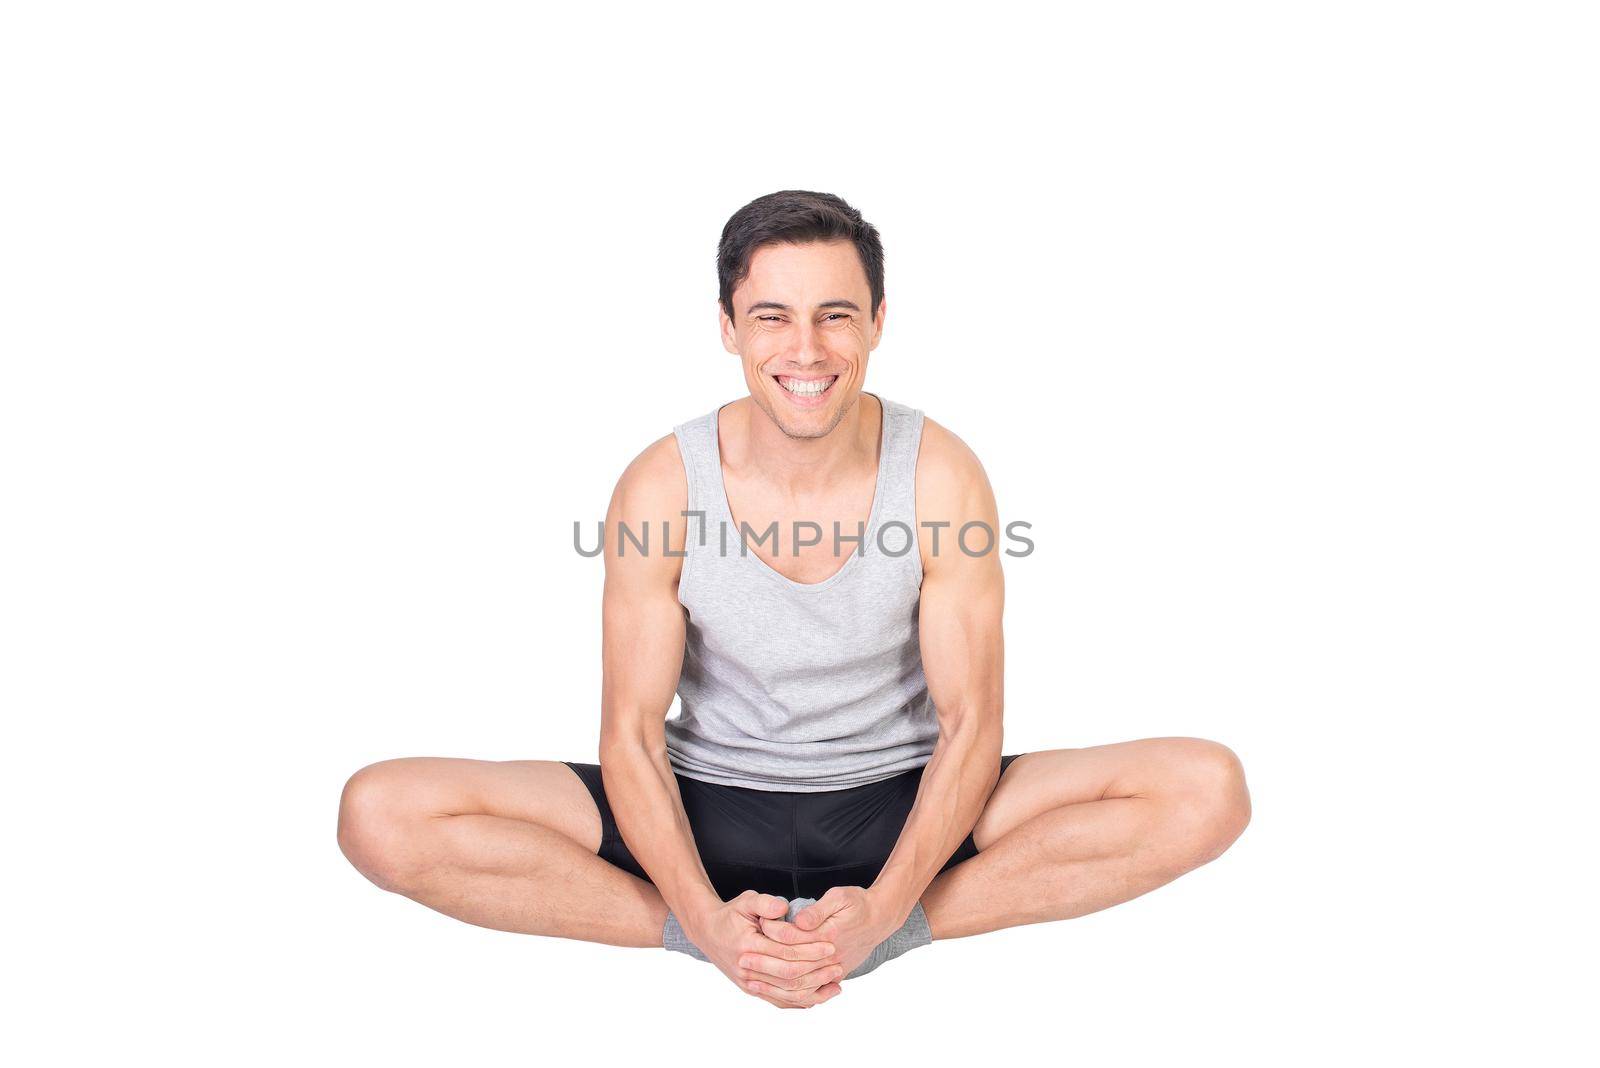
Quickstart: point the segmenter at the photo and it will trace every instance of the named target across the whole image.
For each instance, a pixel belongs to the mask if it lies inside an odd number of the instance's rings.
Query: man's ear
[[[739,351],[736,342],[736,328],[723,306],[719,298],[717,302],[719,325],[719,330],[725,350],[732,354],[739,355]]]
[[[872,338],[869,347],[869,352],[877,347],[882,335],[886,318],[886,309],[887,299],[885,295],[880,301],[874,317]]]

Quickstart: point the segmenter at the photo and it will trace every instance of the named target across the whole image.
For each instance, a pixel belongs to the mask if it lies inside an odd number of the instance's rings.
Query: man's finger
[[[788,905],[786,899],[773,895],[748,891],[740,896],[740,902],[743,907],[750,910],[749,914],[762,918],[782,918],[787,915]]]
[[[834,926],[826,921],[812,931],[806,931],[784,919],[766,919],[762,924],[762,933],[775,942],[781,942],[785,945],[800,946],[821,942],[832,942],[835,933]]]
[[[752,985],[748,987],[747,992],[760,999],[781,1009],[789,1009],[800,1008],[800,1006],[795,1005],[781,1001],[771,995],[761,992],[756,986]]]
[[[746,991],[784,1008],[807,1008],[819,1002],[818,993],[810,990],[794,992],[757,980],[747,980],[744,984]]]
[[[761,919],[760,924],[761,933],[775,942],[781,942],[785,945],[810,945],[817,942],[827,942],[827,935],[817,931],[803,931],[785,919]]]
[[[781,1008],[788,1008],[792,1007],[757,989],[750,981],[740,980],[738,985],[741,990],[752,996]]]
[[[847,905],[847,900],[841,896],[827,896],[800,910],[795,916],[792,922],[803,931],[814,932],[831,916]]]
[[[739,966],[746,973],[746,977],[768,982],[790,989],[813,988],[844,977],[842,966],[834,962],[822,963],[811,961],[791,961],[759,953],[746,952],[739,957]]]
[[[788,944],[765,938],[758,934],[746,941],[741,947],[742,951],[760,953],[788,961],[805,961],[820,963],[834,959],[836,951],[835,943],[829,942],[809,942],[797,944]]]

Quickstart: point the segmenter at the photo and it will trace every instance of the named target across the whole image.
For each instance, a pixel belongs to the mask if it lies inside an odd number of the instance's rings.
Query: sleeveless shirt
[[[922,568],[916,533],[914,482],[924,412],[874,395],[883,411],[876,489],[867,521],[836,525],[842,565],[829,579],[809,584],[789,580],[756,554],[753,545],[773,546],[767,531],[736,525],[725,493],[718,433],[720,408],[674,428],[687,477],[690,511],[677,597],[686,611],[685,651],[678,686],[681,713],[664,724],[669,762],[683,776],[713,783],[770,791],[821,792],[863,785],[926,765],[940,732],[923,671],[918,626]],[[803,536],[833,551],[836,532],[798,515]],[[794,553],[794,520],[778,523],[778,552]]]

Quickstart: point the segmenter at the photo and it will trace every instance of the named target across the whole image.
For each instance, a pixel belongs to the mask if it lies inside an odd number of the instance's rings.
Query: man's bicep
[[[942,537],[933,540],[930,527],[923,527],[923,580],[919,618],[922,658],[931,696],[943,722],[971,714],[1000,717],[1003,687],[1003,629],[1004,580],[999,558],[997,506],[983,467],[963,442],[937,427],[924,457],[928,462],[918,480],[919,524],[941,524]]]
[[[925,575],[919,618],[921,653],[931,698],[942,717],[973,712],[999,714],[1003,676],[1003,580],[997,560],[984,558],[944,561]]]
[[[683,614],[672,585],[608,576],[603,606],[603,634],[602,736],[655,740],[663,734],[662,725],[675,693],[683,658],[685,628]]]

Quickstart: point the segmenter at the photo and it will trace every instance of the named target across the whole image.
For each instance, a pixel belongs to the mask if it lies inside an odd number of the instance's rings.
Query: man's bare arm
[[[662,523],[668,523],[672,553],[684,550],[687,487],[675,440],[669,436],[653,444],[631,463],[617,485],[606,515],[604,552],[602,725],[599,757],[607,796],[623,839],[692,938],[699,919],[722,904],[702,864],[666,752],[664,724],[677,684],[684,654],[685,618],[676,594],[682,559],[664,551]],[[622,523],[642,542],[648,529],[648,552],[642,552],[619,530]]]
[[[623,473],[609,508],[606,522],[601,762],[603,781],[621,835],[694,945],[744,991],[781,1007],[807,1006],[837,996],[843,971],[832,943],[797,931],[780,941],[762,932],[760,920],[784,916],[786,900],[749,889],[724,904],[704,869],[666,750],[664,722],[679,680],[685,645],[685,615],[677,596],[681,557],[686,541],[687,486],[675,440],[669,436],[651,446]],[[623,523],[647,549],[624,537],[617,552]],[[663,522],[672,533],[664,545]]]
[[[892,853],[868,893],[881,900],[898,922],[903,922],[935,875],[974,827],[999,778],[1003,709],[1003,576],[1000,562],[998,515],[993,493],[979,460],[961,440],[931,420],[926,420],[915,492],[924,569],[920,608],[921,654],[929,690],[938,715],[940,735],[922,777],[915,802]],[[976,522],[988,525],[969,529],[965,545],[978,556],[964,552],[958,539],[963,525]],[[929,528],[921,524],[945,522],[949,527]]]

